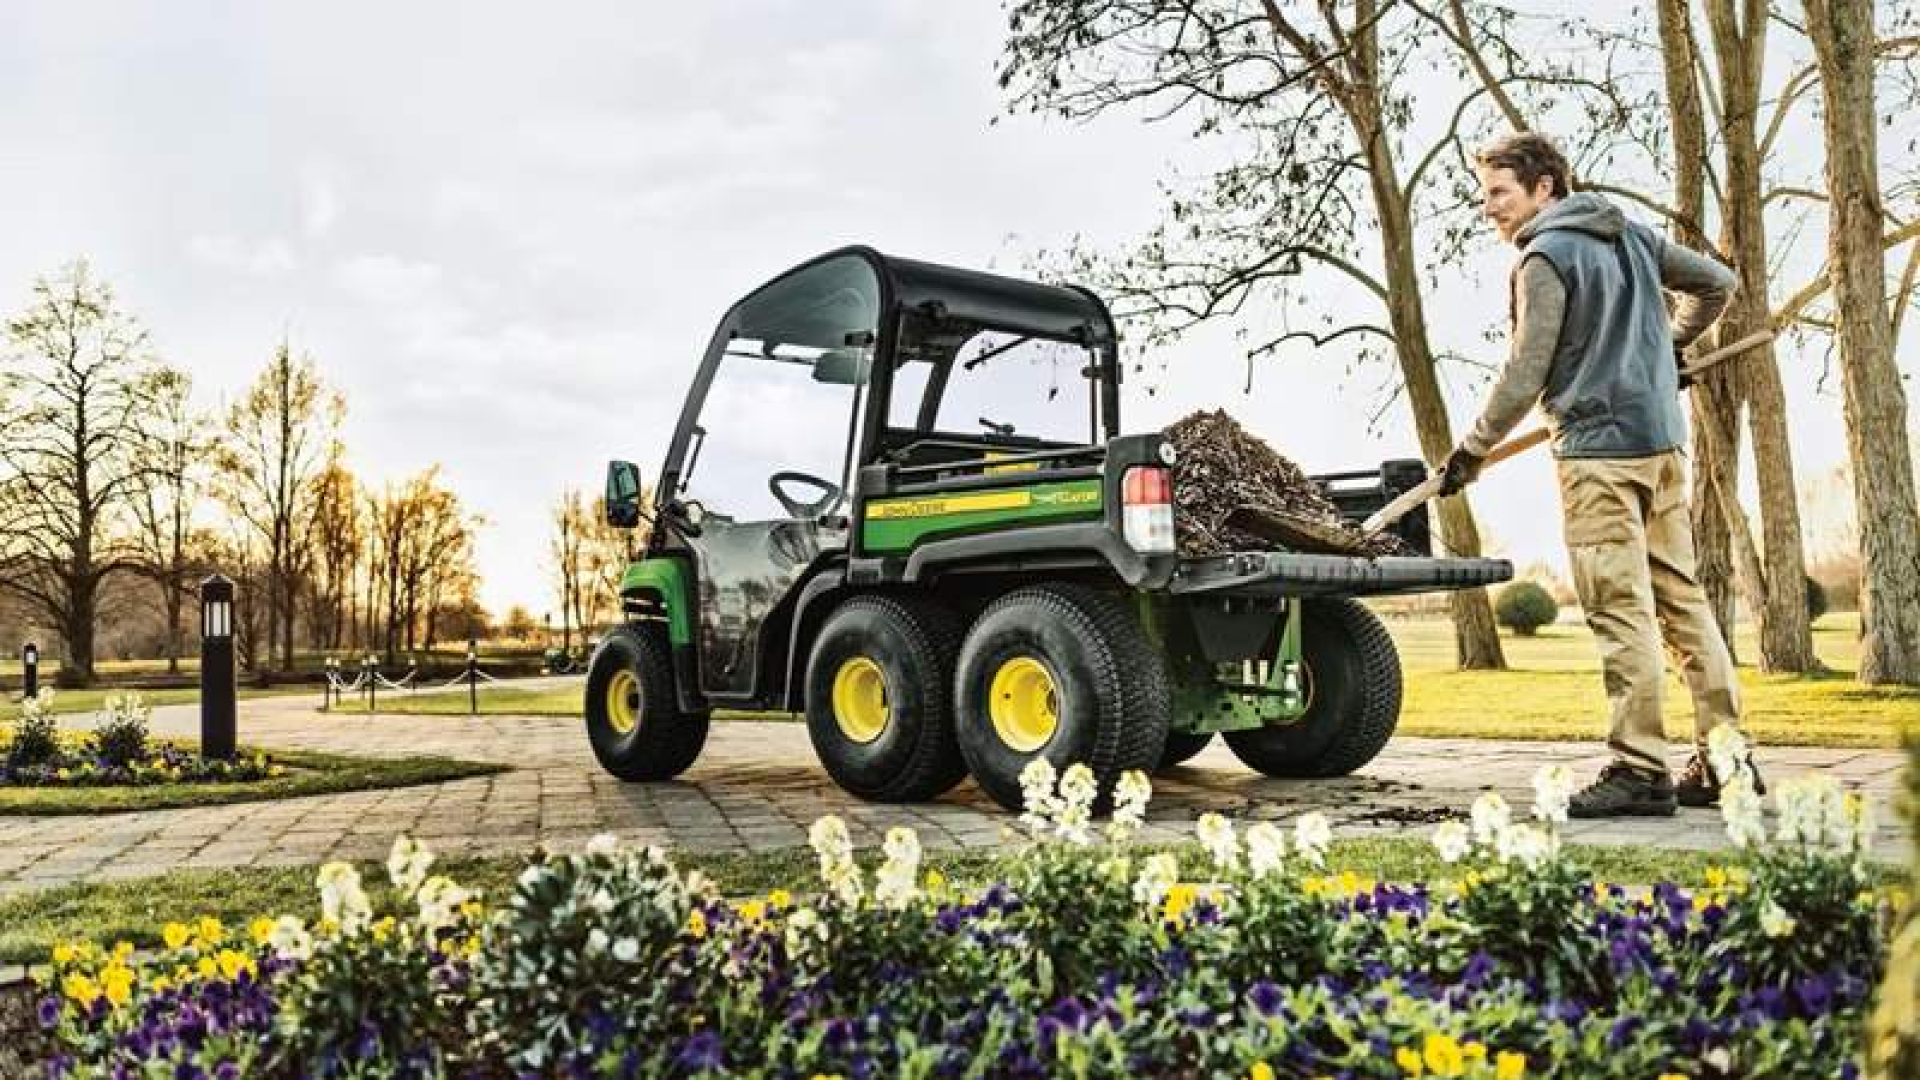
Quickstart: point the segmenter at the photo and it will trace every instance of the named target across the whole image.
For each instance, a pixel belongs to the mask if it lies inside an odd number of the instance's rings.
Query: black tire
[[[1160,762],[1169,730],[1170,694],[1164,658],[1152,647],[1134,614],[1116,597],[1085,586],[1062,584],[1020,588],[998,599],[977,618],[962,647],[956,675],[956,722],[960,749],[975,779],[990,797],[1006,809],[1022,810],[1019,775],[1036,757],[1044,757],[1058,770],[1083,762],[1096,774],[1102,807],[1109,802],[1114,782],[1126,770],[1150,771]],[[990,708],[993,681],[1006,664],[1023,658],[1038,661],[1051,683],[1052,734],[1041,744],[1027,747],[1012,746],[996,728]]]
[[[1156,771],[1175,767],[1191,759],[1209,745],[1213,737],[1211,732],[1196,733],[1176,732],[1169,732]]]
[[[1274,777],[1325,777],[1346,775],[1366,765],[1383,749],[1396,728],[1402,701],[1402,676],[1396,648],[1380,619],[1354,599],[1337,597],[1305,601],[1302,613],[1302,644],[1305,680],[1310,696],[1307,714],[1291,724],[1226,733],[1227,745],[1249,767]]]
[[[608,773],[627,781],[664,781],[676,777],[694,763],[706,742],[710,718],[707,712],[683,713],[678,708],[668,645],[662,632],[652,627],[621,626],[604,636],[589,662],[585,693],[585,723],[595,757]]]
[[[954,787],[966,774],[955,738],[950,690],[960,631],[959,618],[935,603],[864,595],[847,601],[831,614],[814,641],[807,668],[805,701],[808,732],[819,759],[838,785],[858,797],[877,802],[912,802],[932,799]],[[863,663],[877,684],[882,718],[864,728],[853,716],[841,717],[835,701],[836,680]]]

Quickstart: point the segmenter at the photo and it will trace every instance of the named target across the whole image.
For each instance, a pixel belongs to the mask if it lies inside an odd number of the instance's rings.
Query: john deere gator
[[[822,766],[843,789],[870,801],[932,800],[970,776],[996,802],[1017,808],[1020,772],[1034,758],[1090,764],[1106,789],[1123,769],[1164,769],[1194,756],[1217,734],[1244,764],[1273,777],[1335,776],[1365,766],[1391,738],[1401,709],[1401,671],[1392,639],[1358,597],[1466,588],[1510,578],[1507,561],[1432,557],[1424,509],[1394,526],[1414,555],[1370,559],[1270,549],[1182,559],[1175,548],[1174,449],[1157,433],[1123,434],[1118,338],[1108,309],[1093,292],[892,257],[857,246],[816,257],[755,289],[724,314],[699,363],[649,497],[634,464],[612,461],[607,472],[606,515],[615,526],[650,524],[643,552],[621,581],[625,623],[602,637],[584,686],[586,729],[600,764],[627,781],[667,781],[698,760],[714,708],[801,712]],[[1320,479],[1344,513],[1358,520],[1427,475],[1418,460]]]

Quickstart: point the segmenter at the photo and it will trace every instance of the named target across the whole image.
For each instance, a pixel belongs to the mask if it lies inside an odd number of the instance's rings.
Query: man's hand
[[[1685,347],[1677,342],[1673,343],[1673,353],[1679,388],[1684,391],[1694,385],[1695,380],[1693,376],[1688,373],[1685,357]]]
[[[1484,462],[1483,457],[1471,453],[1462,447],[1453,450],[1442,467],[1438,495],[1443,497],[1457,494],[1467,485],[1476,480]]]

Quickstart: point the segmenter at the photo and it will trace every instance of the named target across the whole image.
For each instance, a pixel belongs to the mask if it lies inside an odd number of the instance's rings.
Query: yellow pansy
[[[218,945],[225,939],[226,931],[220,920],[211,916],[204,916],[199,919],[196,929],[196,935],[199,944],[205,946]]]
[[[162,933],[163,941],[170,950],[178,950],[186,944],[192,933],[191,929],[182,923],[170,922],[163,929]]]
[[[202,956],[195,967],[200,978],[209,979],[215,978],[218,973],[218,968],[214,959],[209,956]]]
[[[111,965],[101,973],[101,982],[104,994],[110,1004],[116,1007],[126,1004],[130,1000],[134,977],[132,972],[124,966]]]
[[[1672,1073],[1662,1073],[1657,1080],[1690,1080],[1685,1074]]]
[[[275,924],[275,920],[265,917],[254,919],[249,928],[250,936],[254,943],[260,945],[266,944],[271,938]]]
[[[706,936],[708,928],[707,921],[703,913],[696,909],[690,913],[687,925],[688,932],[697,939],[702,939]]]
[[[1430,1034],[1425,1039],[1422,1056],[1423,1061],[1429,1071],[1436,1077],[1460,1077],[1465,1069],[1465,1062],[1461,1046],[1453,1037],[1443,1034]]]
[[[1425,1071],[1420,1053],[1409,1047],[1400,1047],[1395,1052],[1395,1061],[1407,1076],[1418,1077],[1423,1076]]]
[[[750,924],[757,924],[763,921],[766,915],[766,903],[757,898],[742,903],[738,910],[742,919]]]
[[[1247,1080],[1275,1080],[1275,1072],[1270,1065],[1263,1061],[1254,1063],[1249,1072]]]
[[[173,980],[167,976],[162,975],[152,980],[150,984],[151,989],[154,994],[163,994],[174,987]]]
[[[1462,1050],[1465,1057],[1470,1061],[1481,1062],[1486,1060],[1488,1052],[1487,1047],[1479,1041],[1469,1041],[1463,1045]]]
[[[924,885],[929,892],[941,889],[947,882],[946,876],[936,869],[928,869],[924,877]]]
[[[255,970],[252,958],[230,949],[220,951],[217,959],[220,971],[225,978],[231,981],[235,979],[243,972],[252,974]]]
[[[1179,883],[1172,886],[1168,891],[1163,904],[1163,917],[1168,921],[1177,922],[1181,920],[1197,899],[1198,891],[1194,885],[1187,883]]]
[[[1718,890],[1725,889],[1729,881],[1727,872],[1723,867],[1714,866],[1708,868],[1705,872],[1705,880],[1709,889]]]
[[[1524,1054],[1513,1051],[1500,1051],[1496,1058],[1495,1065],[1495,1080],[1522,1080],[1526,1071],[1526,1058]]]
[[[63,979],[61,984],[62,994],[84,1007],[89,1007],[100,995],[99,988],[91,978],[81,973],[73,973]]]
[[[72,946],[66,943],[60,943],[55,946],[52,952],[52,963],[57,968],[62,968],[67,966],[75,960],[75,952]]]
[[[783,910],[791,906],[792,900],[791,894],[787,890],[776,888],[769,893],[768,900],[776,910]]]

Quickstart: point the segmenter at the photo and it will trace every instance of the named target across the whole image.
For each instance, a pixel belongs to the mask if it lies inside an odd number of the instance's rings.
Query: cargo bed
[[[1367,596],[1456,590],[1508,581],[1514,574],[1509,560],[1482,558],[1402,557],[1371,558],[1279,552],[1243,552],[1181,561],[1167,588],[1174,595],[1243,595],[1281,597],[1336,595]]]

